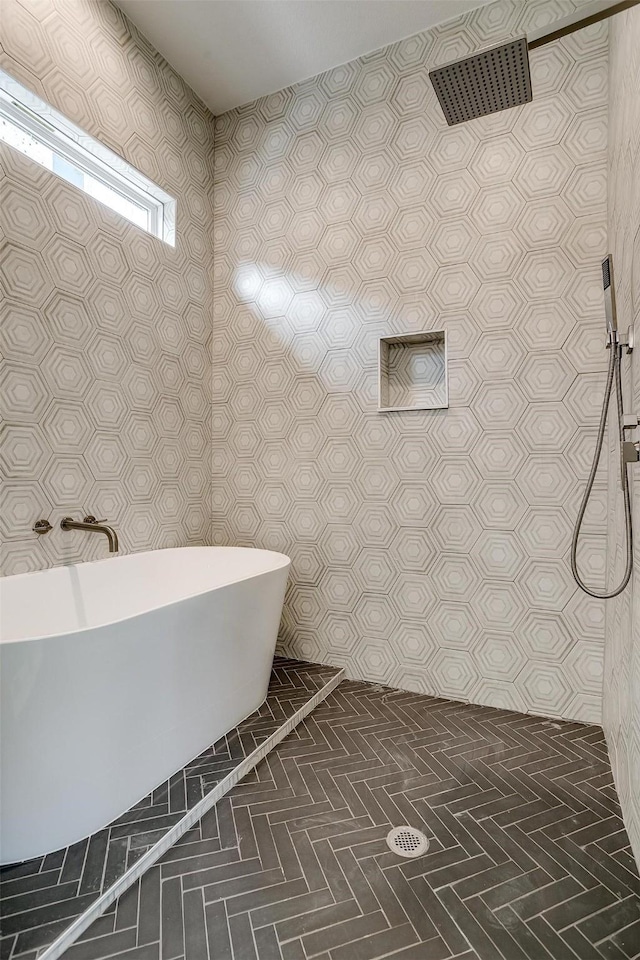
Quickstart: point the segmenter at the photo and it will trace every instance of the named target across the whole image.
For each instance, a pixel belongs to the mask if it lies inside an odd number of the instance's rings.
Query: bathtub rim
[[[125,616],[115,617],[105,622],[86,624],[73,629],[48,633],[31,635],[27,637],[5,637],[2,628],[2,619],[0,614],[0,649],[7,646],[66,637],[126,622],[175,605],[237,583],[243,583],[283,569],[291,566],[291,558],[279,552],[260,548],[236,546],[235,545],[223,546],[192,545],[180,547],[173,547],[133,552],[119,556],[86,561],[79,563],[62,564],[0,578],[0,595],[3,583],[11,580],[29,578],[52,571],[111,563],[112,561],[163,553],[167,551],[177,552],[183,550],[211,550],[216,551],[230,549],[252,553],[268,554],[279,561],[267,569],[228,579],[223,578],[205,590],[201,589],[140,610]]]

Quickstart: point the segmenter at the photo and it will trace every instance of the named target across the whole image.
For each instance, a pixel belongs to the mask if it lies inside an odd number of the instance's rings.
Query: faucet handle
[[[33,527],[33,531],[40,535],[48,533],[53,528],[49,521],[45,519],[40,519],[35,523]]]
[[[89,524],[100,524],[106,522],[106,518],[100,520],[96,519],[96,517],[92,515],[88,515],[84,517],[83,522]]]

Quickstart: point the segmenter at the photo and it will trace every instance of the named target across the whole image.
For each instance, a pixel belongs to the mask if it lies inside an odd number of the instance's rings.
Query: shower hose
[[[619,440],[621,445],[624,439],[622,386],[621,379],[622,347],[615,341],[610,343],[610,353],[607,380],[594,457],[591,469],[576,521],[571,548],[571,567],[573,576],[577,584],[586,594],[599,599],[610,599],[616,597],[626,588],[631,576],[633,563],[632,517],[627,466],[620,455],[621,480],[624,503],[626,538],[626,563],[624,575],[619,585],[614,589],[608,592],[593,590],[584,583],[577,569],[577,547],[581,527],[595,480],[603,445],[613,382],[615,382]]]

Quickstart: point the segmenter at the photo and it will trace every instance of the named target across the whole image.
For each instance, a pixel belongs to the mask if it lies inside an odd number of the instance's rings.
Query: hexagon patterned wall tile
[[[103,539],[65,535],[56,525],[65,514],[106,516],[117,529],[123,551],[209,542],[210,414],[210,344],[214,292],[207,267],[213,256],[213,118],[173,71],[112,5],[68,2],[27,5],[8,0],[3,4],[2,67],[178,198],[178,235],[175,249],[144,233],[10,147],[0,144],[1,205],[0,290],[5,298],[1,331],[3,411],[2,468],[8,479],[2,526],[2,573],[11,574],[74,560],[88,560],[107,555]],[[30,528],[42,515],[57,527],[44,539]]]
[[[613,21],[611,42],[608,228],[615,268],[618,317],[623,329],[635,320],[636,328],[640,319],[640,237],[637,230],[640,219],[640,145],[634,133],[640,124],[640,8],[635,7]],[[603,724],[609,745],[615,779],[629,836],[636,857],[640,863],[640,698],[638,694],[640,674],[640,590],[637,585],[640,566],[640,539],[635,535],[635,567],[631,587],[608,605],[606,654],[604,666],[605,692],[603,708]],[[609,552],[614,561],[610,574],[612,583],[619,582],[624,565],[621,530],[623,521],[618,500],[619,483],[616,435],[610,431],[608,467],[608,501],[610,505]],[[594,661],[592,644],[588,643],[575,652],[570,667],[595,688],[599,687],[599,660]],[[628,413],[640,410],[640,364],[636,350],[627,363],[625,373],[634,387],[625,398]],[[640,490],[637,467],[631,467],[633,516],[636,532],[640,521]],[[585,124],[580,131],[580,138],[585,137],[591,142],[594,128]]]
[[[181,81],[111,4],[58,2],[26,6],[8,0],[20,14],[4,17],[2,66],[178,198],[178,246],[172,251],[6,147],[1,152],[3,187],[0,287],[9,307],[1,335],[8,411],[0,462],[9,479],[1,525],[4,573],[104,555],[104,545],[56,534],[38,541],[29,528],[41,512],[55,524],[65,513],[90,511],[113,520],[126,550],[205,542],[257,545],[286,552],[294,559],[280,641],[285,652],[344,665],[352,676],[520,710],[598,721],[604,628],[603,604],[579,596],[566,572],[570,533],[593,442],[601,379],[599,265],[605,237],[607,106],[606,75],[607,29],[604,24],[532,52],[533,104],[448,129],[426,74],[432,66],[573,10],[575,0],[496,1],[456,20],[221,116],[216,120],[214,184],[211,117]],[[432,329],[448,330],[450,409],[376,414],[376,354],[378,337]],[[600,577],[601,516],[592,510],[583,562]]]
[[[214,472],[213,541],[271,546],[292,555],[293,563],[280,644],[292,656],[303,655],[312,637],[315,656],[347,667],[351,675],[436,694],[545,714],[600,721],[599,679],[604,635],[601,604],[584,604],[569,575],[568,558],[571,530],[590,450],[606,354],[601,348],[599,260],[606,252],[606,23],[532,52],[533,104],[448,129],[426,74],[431,66],[573,10],[574,0],[517,5],[499,0],[452,22],[219,117],[216,122],[216,305],[214,367],[223,414],[214,416],[214,449],[224,453],[224,471]],[[376,414],[376,349],[379,336],[447,329],[451,401],[449,410]],[[596,538],[584,557],[596,579],[599,521],[592,516]]]

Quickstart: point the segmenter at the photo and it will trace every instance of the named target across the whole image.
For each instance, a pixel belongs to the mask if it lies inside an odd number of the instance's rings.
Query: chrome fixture
[[[640,460],[640,443],[627,440],[624,431],[638,427],[638,416],[624,414],[622,393],[621,368],[623,348],[630,354],[633,349],[633,327],[630,327],[626,335],[621,335],[618,330],[615,301],[612,258],[610,254],[602,263],[602,267],[607,333],[607,347],[610,351],[608,372],[594,458],[574,530],[571,549],[571,566],[573,577],[580,588],[590,596],[601,599],[610,599],[620,594],[629,582],[633,567],[633,540],[632,517],[627,464]],[[618,432],[620,447],[620,472],[625,514],[626,542],[626,559],[625,570],[620,584],[611,591],[596,591],[586,586],[577,569],[577,548],[580,531],[595,479],[602,450],[611,395],[615,379]]]
[[[39,519],[34,525],[32,529],[35,533],[41,535],[46,534],[53,528],[49,521],[44,519]]]
[[[61,520],[60,525],[61,529],[65,531],[74,530],[82,530],[90,532],[98,532],[106,535],[109,543],[109,552],[113,553],[118,551],[118,538],[114,529],[102,521],[98,521],[93,515],[84,516],[83,522],[75,521],[70,517],[65,517]]]
[[[453,125],[529,102],[533,99],[528,51],[614,15],[637,4],[640,0],[595,0],[580,7],[567,17],[555,21],[525,36],[521,36],[464,59],[450,62],[430,71],[429,75],[448,124]]]

